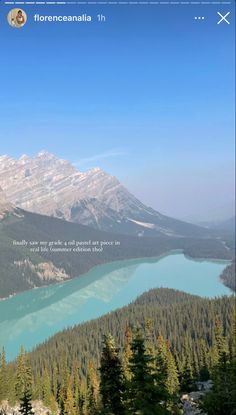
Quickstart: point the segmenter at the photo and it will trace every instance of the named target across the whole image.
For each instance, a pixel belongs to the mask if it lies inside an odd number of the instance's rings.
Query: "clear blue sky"
[[[234,26],[233,5],[218,6],[67,6],[23,6],[29,17],[26,26],[19,30],[10,28],[6,21],[6,14],[11,7],[2,4],[0,14],[1,67],[0,140],[0,153],[17,157],[24,153],[32,155],[44,148],[73,162],[82,170],[98,166],[115,175],[133,192],[146,203],[165,213],[180,217],[200,215],[230,204],[233,198],[234,138]],[[99,12],[107,16],[106,24],[96,23],[33,23],[32,17],[35,13],[46,14],[89,14],[95,17]],[[224,14],[229,10],[231,24],[216,25],[219,10]],[[206,20],[199,22],[194,20],[195,15],[204,15]]]

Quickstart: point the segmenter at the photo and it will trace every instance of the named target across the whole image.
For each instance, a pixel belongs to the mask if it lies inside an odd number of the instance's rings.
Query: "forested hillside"
[[[40,399],[54,412],[59,408],[61,415],[131,415],[135,414],[146,415],[154,415],[181,414],[179,400],[180,392],[186,392],[196,389],[196,382],[212,378],[214,383],[213,390],[202,403],[204,410],[211,415],[233,415],[235,379],[235,337],[233,332],[234,297],[225,297],[209,300],[168,289],[154,289],[141,296],[130,305],[91,322],[63,331],[47,341],[27,356],[22,349],[15,363],[6,364],[4,350],[2,353],[0,375],[0,399],[8,399],[11,403],[20,400],[23,406],[32,399]],[[218,398],[217,409],[213,404]]]
[[[88,358],[92,358],[97,366],[99,359],[103,334],[110,333],[113,335],[119,347],[123,348],[125,339],[124,332],[126,327],[144,326],[147,320],[151,320],[154,329],[153,336],[155,342],[160,334],[170,343],[171,348],[176,350],[179,354],[183,352],[185,343],[187,341],[191,350],[191,354],[198,353],[199,342],[203,339],[206,339],[206,347],[212,346],[214,335],[213,336],[215,316],[218,316],[222,320],[225,334],[228,334],[230,330],[230,324],[234,306],[234,297],[224,297],[212,300],[191,295],[170,289],[161,288],[151,290],[137,298],[138,299],[129,305],[90,322],[65,330],[57,334],[36,349],[31,355],[31,359],[34,371],[37,375],[42,362],[49,367],[51,361],[57,361],[59,356],[66,358],[70,368],[74,360],[80,359],[79,369],[81,376],[85,376],[87,368],[85,363]]]
[[[234,291],[236,291],[236,283],[235,266],[235,259],[230,265],[225,268],[221,276],[221,278],[224,284]]]

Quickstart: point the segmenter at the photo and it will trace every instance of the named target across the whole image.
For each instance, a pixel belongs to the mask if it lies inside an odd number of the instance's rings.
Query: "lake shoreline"
[[[199,257],[193,257],[185,253],[185,249],[171,249],[157,256],[143,257],[133,257],[128,259],[124,259],[115,261],[110,261],[100,264],[93,266],[87,271],[75,277],[72,277],[66,280],[58,282],[52,282],[52,283],[34,287],[30,289],[12,293],[9,296],[3,297],[0,296],[0,302],[5,301],[27,292],[32,292],[35,290],[52,286],[57,286],[68,283],[73,280],[79,278],[86,276],[89,272],[105,265],[114,264],[122,264],[123,261],[127,261],[152,260],[153,258],[153,261],[158,260],[170,255],[180,254],[181,253],[188,259],[193,261],[200,262],[209,261],[215,263],[224,263],[228,265],[233,261],[231,260],[221,259],[215,258]],[[222,280],[221,279],[221,283],[227,287]]]
[[[38,344],[62,330],[97,318],[127,305],[145,292],[155,288],[168,288],[198,296],[211,298],[230,295],[230,290],[218,279],[225,266],[225,261],[212,262],[208,259],[198,260],[187,258],[181,250],[173,250],[156,257],[138,258],[121,261],[112,262],[97,266],[82,277],[74,278],[65,282],[26,291],[0,303],[0,347],[4,346],[8,355],[8,360],[12,360],[22,344],[26,350],[31,350]]]

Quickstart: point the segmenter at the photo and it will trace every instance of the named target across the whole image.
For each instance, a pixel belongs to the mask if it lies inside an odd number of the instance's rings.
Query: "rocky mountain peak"
[[[146,206],[127,190],[116,177],[108,174],[100,168],[96,167],[85,172],[80,172],[69,161],[61,159],[45,150],[41,150],[35,157],[23,156],[17,160],[7,156],[0,157],[0,182],[7,199],[16,206],[29,211],[56,217],[107,231],[143,236],[156,236],[162,234],[169,236],[179,236],[188,235],[192,236],[194,232],[203,232],[199,228],[167,217]]]
[[[52,159],[56,159],[57,157],[53,154],[49,152],[46,150],[42,150],[36,154],[35,158],[39,158],[50,159],[48,160]]]
[[[25,154],[24,154],[18,159],[21,161],[28,160],[29,158],[29,156]]]

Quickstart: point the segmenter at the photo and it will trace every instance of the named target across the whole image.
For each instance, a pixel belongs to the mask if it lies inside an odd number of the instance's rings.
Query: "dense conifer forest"
[[[235,292],[236,290],[236,284],[235,265],[235,258],[234,260],[230,265],[226,267],[221,275],[221,278],[224,284],[230,288],[231,290]]]
[[[180,393],[195,390],[197,381],[213,380],[213,388],[201,402],[204,412],[210,415],[233,415],[235,403],[236,371],[234,309],[234,296],[211,299],[202,298],[173,290],[161,288],[148,291],[128,306],[95,320],[60,332],[28,354],[21,350],[15,362],[7,364],[4,349],[1,354],[0,385],[0,400],[7,399],[11,402],[20,402],[21,413],[31,414],[31,400],[40,399],[55,414],[58,410],[61,415],[135,415],[182,414],[179,402]]]

